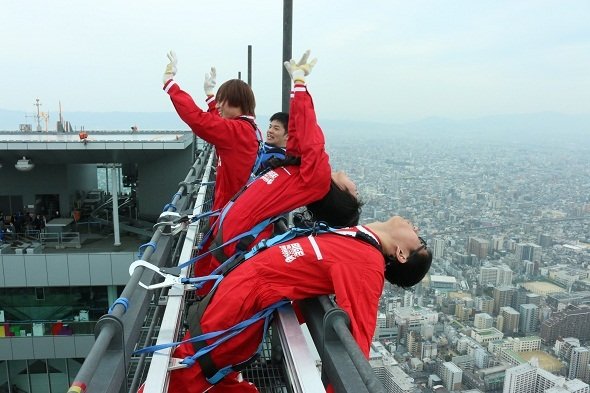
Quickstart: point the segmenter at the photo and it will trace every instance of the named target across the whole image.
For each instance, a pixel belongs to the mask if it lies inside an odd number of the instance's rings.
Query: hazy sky
[[[527,1],[479,0],[452,1],[294,0],[293,53],[296,58],[308,47],[319,61],[308,81],[320,116],[326,118],[400,122],[435,116],[462,118],[498,114],[549,111],[590,114],[590,0]],[[0,73],[2,77],[0,108],[33,112],[35,98],[41,98],[42,110],[56,113],[60,99],[64,111],[116,111],[163,112],[173,110],[167,96],[161,89],[161,76],[167,63],[166,52],[174,48],[179,58],[177,80],[199,103],[203,102],[202,78],[211,65],[217,65],[219,83],[241,72],[244,80],[247,74],[247,45],[253,45],[253,86],[257,101],[257,112],[267,114],[281,110],[282,0],[153,1],[149,0],[51,1],[29,0],[25,1],[4,1],[0,7]]]

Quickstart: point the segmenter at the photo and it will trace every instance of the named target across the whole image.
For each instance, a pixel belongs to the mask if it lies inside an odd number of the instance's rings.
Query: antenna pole
[[[288,61],[292,58],[292,30],[293,8],[293,0],[283,0],[283,62]],[[281,63],[282,75],[282,111],[289,113],[290,102],[291,80],[288,73]]]
[[[42,104],[38,101],[40,101],[37,97],[35,105],[34,103],[33,105],[37,107],[37,113],[36,117],[37,123],[37,127],[36,131],[40,132],[42,131],[41,124],[41,120],[40,107]]]

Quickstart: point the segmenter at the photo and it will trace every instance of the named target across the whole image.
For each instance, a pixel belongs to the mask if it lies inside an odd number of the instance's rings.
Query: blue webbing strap
[[[153,251],[154,252],[155,252],[157,248],[157,244],[151,241],[150,242],[140,245],[139,249],[138,250],[138,255],[137,253],[138,258],[141,258],[145,249],[148,247],[152,247]]]
[[[323,222],[316,222],[313,228],[291,228],[283,233],[261,241],[257,244],[249,251],[244,255],[245,259],[248,259],[265,249],[274,245],[286,242],[295,238],[310,235],[334,232],[334,229]]]
[[[222,343],[228,340],[248,327],[258,321],[271,315],[273,311],[291,302],[287,300],[282,300],[258,312],[251,317],[244,321],[240,322],[233,326],[227,329],[202,334],[182,341],[156,345],[147,347],[134,351],[134,354],[151,353],[159,350],[177,346],[186,343],[190,343],[208,340],[215,338],[222,337],[215,342],[206,346],[192,356],[186,357],[181,363],[185,364],[189,367],[195,363],[196,359],[212,350]]]
[[[112,314],[112,312],[114,308],[117,304],[121,304],[124,308],[124,314],[127,310],[129,305],[129,300],[126,298],[119,297],[112,305],[111,305],[108,311],[108,314]]]
[[[208,382],[212,384],[216,384],[228,374],[234,371],[240,371],[253,361],[261,353],[263,345],[265,341],[268,330],[268,328],[273,316],[273,311],[287,304],[290,304],[290,301],[280,301],[269,307],[265,310],[274,309],[264,317],[264,322],[262,338],[254,354],[246,360],[239,363],[235,365],[229,365],[220,369],[211,377],[206,378]]]
[[[248,231],[240,234],[218,246],[219,247],[212,248],[201,254],[177,266],[181,269],[194,263],[213,252],[222,248],[226,246],[247,236],[251,235],[255,237],[266,227],[280,217],[273,218],[269,218],[256,225],[255,227]]]

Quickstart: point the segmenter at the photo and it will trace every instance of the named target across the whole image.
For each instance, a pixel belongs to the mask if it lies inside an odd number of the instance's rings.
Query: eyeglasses
[[[412,251],[409,255],[407,259],[411,259],[413,256],[417,254],[424,249],[427,249],[427,244],[425,240],[422,237],[418,236],[418,240],[419,239],[421,245],[416,249]]]

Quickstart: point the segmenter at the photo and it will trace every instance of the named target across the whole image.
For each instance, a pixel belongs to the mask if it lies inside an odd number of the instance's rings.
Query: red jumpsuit
[[[301,157],[301,164],[281,167],[269,171],[250,185],[237,199],[224,218],[220,228],[215,228],[214,237],[221,232],[219,245],[251,229],[257,224],[267,218],[279,215],[320,199],[328,193],[331,180],[331,169],[328,155],[325,151],[325,141],[323,133],[317,122],[312,98],[303,84],[296,84],[294,90],[294,96],[290,103],[289,136],[287,143],[287,155]],[[220,265],[216,258],[212,257],[207,268],[202,264],[198,275],[206,275]],[[250,248],[264,238],[269,238],[273,226],[269,226],[251,244]],[[223,248],[225,255],[229,257],[236,251],[236,242]]]
[[[300,237],[285,243],[276,245],[256,255],[234,270],[222,281],[203,315],[201,326],[204,333],[226,329],[248,318],[257,312],[283,299],[297,300],[335,293],[338,304],[350,317],[352,335],[367,358],[375,327],[379,301],[384,283],[384,259],[380,251],[368,243],[349,237],[333,234],[321,234],[316,236]],[[211,351],[211,357],[218,368],[246,360],[256,351],[262,337],[262,320]],[[171,371],[169,392],[199,393],[211,386],[205,379],[197,362],[193,367]],[[229,375],[208,392],[250,392],[257,391],[247,381],[237,382],[234,375]],[[195,354],[191,343],[177,347],[173,356],[181,359]],[[365,227],[358,226],[347,230],[362,230],[378,241],[377,237]]]
[[[249,121],[240,118],[228,119],[221,118],[215,111],[211,111],[211,103],[209,107],[210,112],[205,112],[198,107],[190,95],[182,90],[172,78],[164,86],[164,90],[168,93],[175,108],[180,117],[198,137],[215,146],[218,157],[217,171],[214,195],[213,210],[223,207],[247,182],[256,159],[259,145],[254,127]]]

